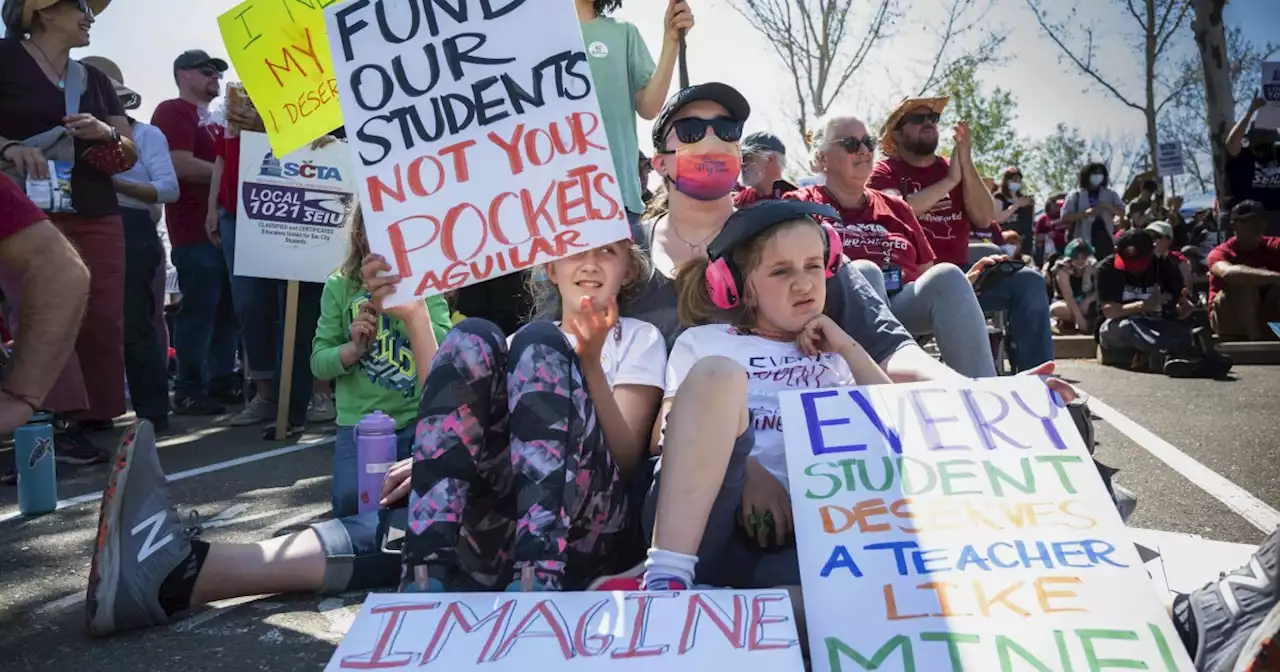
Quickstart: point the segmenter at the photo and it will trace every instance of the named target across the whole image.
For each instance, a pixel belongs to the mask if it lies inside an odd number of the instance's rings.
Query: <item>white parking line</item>
[[[1096,397],[1091,397],[1088,404],[1090,409],[1103,420],[1161,461],[1235,512],[1264,533],[1270,533],[1280,525],[1280,512],[1231,481],[1220,475]]]
[[[334,441],[333,436],[307,441],[288,446],[174,473],[167,476],[167,482],[171,483],[194,477],[227,469],[271,458],[290,454],[314,447],[328,444]],[[99,500],[103,491],[99,491],[58,501],[55,510]],[[8,513],[0,514],[0,523],[4,523],[22,516],[18,509]]]

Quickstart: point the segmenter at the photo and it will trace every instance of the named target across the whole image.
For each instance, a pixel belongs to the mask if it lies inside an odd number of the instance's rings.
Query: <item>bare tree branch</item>
[[[1104,79],[1092,65],[1092,58],[1094,51],[1092,40],[1092,30],[1087,30],[1088,44],[1085,54],[1082,58],[1071,50],[1059,36],[1055,27],[1050,26],[1036,0],[1026,0],[1027,5],[1032,11],[1038,23],[1044,32],[1079,69],[1107,90],[1123,104],[1133,109],[1145,112],[1146,107],[1132,101],[1109,82]]]
[[[1156,34],[1159,40],[1156,49],[1155,54],[1158,59],[1162,55],[1170,40],[1181,31],[1178,30],[1184,25],[1191,7],[1190,0],[1177,0],[1169,4],[1168,9],[1172,9],[1175,4],[1181,4],[1181,9],[1177,19],[1167,31],[1165,21],[1170,13],[1167,11]]]

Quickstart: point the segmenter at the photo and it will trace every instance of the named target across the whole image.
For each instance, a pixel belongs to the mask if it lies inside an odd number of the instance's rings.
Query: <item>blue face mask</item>
[[[1020,182],[1009,182],[1007,186],[1010,193],[1014,193],[1015,194],[1019,192],[1021,187],[1022,186]]]
[[[1101,186],[1104,180],[1104,175],[1096,173],[1089,176],[1089,184],[1094,187],[1098,187]]]

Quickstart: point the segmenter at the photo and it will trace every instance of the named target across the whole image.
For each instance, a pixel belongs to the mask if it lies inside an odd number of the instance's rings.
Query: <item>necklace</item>
[[[47,55],[37,42],[29,39],[25,41],[33,46],[48,66],[51,73],[57,75],[58,79],[56,83],[57,88],[61,89],[65,89],[65,77],[70,61],[69,57],[60,74]]]
[[[676,224],[668,217],[668,229],[674,234],[676,238],[689,247],[691,252],[701,250],[705,251],[705,246],[708,241],[715,236],[718,231],[708,235],[697,243],[691,243],[681,235]]]
[[[755,328],[751,328],[750,333],[767,339],[785,342],[795,341],[799,333],[794,334],[783,332],[776,332]]]

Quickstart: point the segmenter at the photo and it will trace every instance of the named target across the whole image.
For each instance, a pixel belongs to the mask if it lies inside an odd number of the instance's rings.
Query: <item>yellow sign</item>
[[[341,0],[247,0],[219,17],[218,22],[228,54],[252,101],[263,118],[273,153],[284,156],[343,124],[323,10]]]

